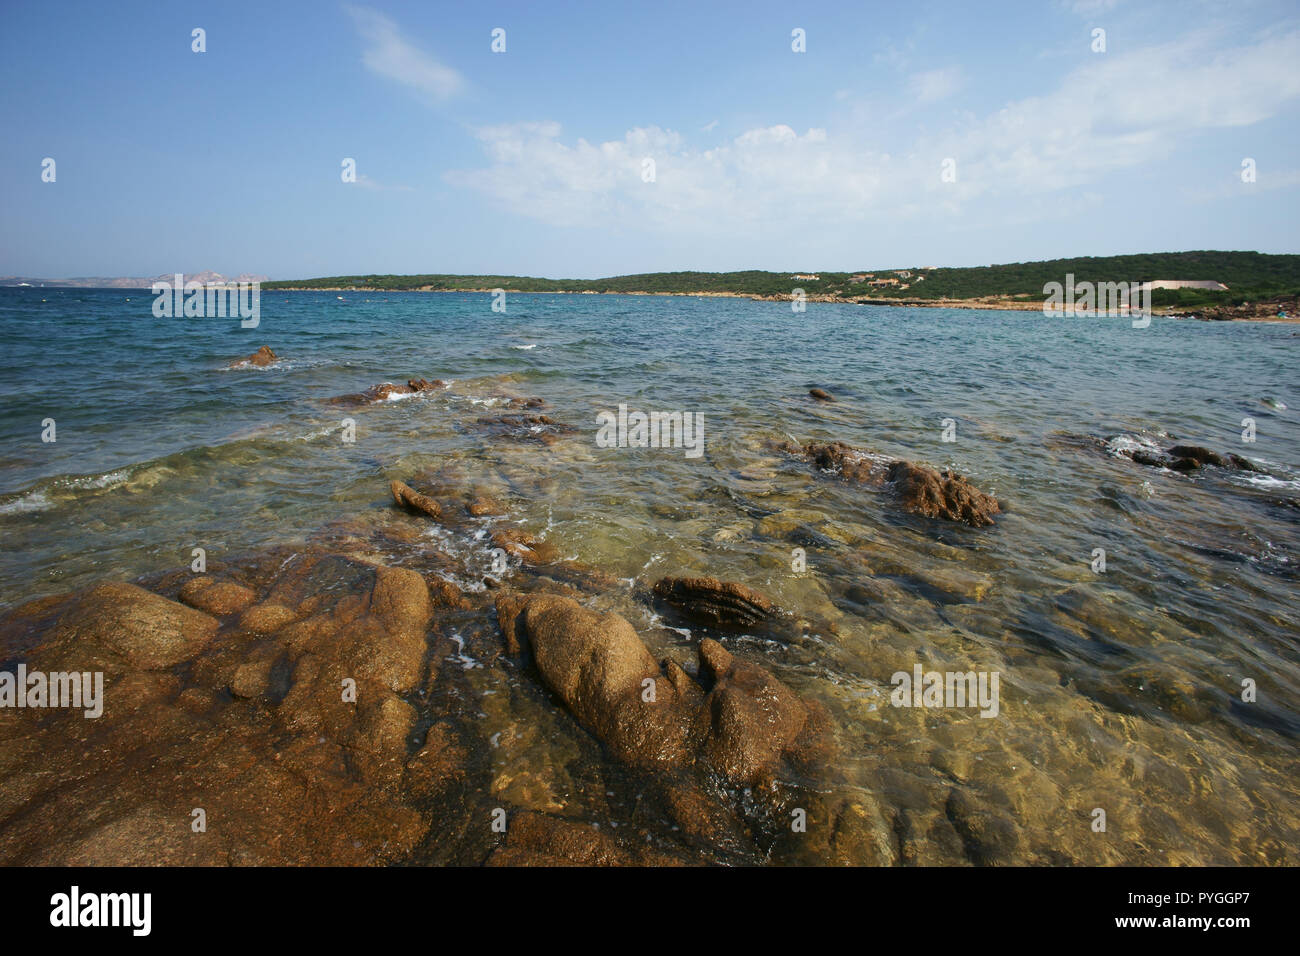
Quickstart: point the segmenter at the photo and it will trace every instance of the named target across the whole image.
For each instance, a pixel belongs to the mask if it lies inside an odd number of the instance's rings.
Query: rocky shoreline
[[[107,702],[96,720],[68,710],[0,709],[0,863],[15,865],[536,865],[895,864],[922,861],[920,812],[884,806],[845,780],[837,719],[827,707],[772,671],[762,646],[827,646],[838,626],[747,585],[670,568],[644,580],[625,581],[560,553],[541,528],[510,520],[508,502],[461,469],[446,465],[388,480],[385,505],[326,521],[306,542],[29,601],[0,617],[0,660],[42,673],[103,672]],[[898,513],[979,536],[993,533],[1009,507],[962,476],[833,441],[767,441],[755,445],[810,481],[877,495]],[[898,583],[917,579],[952,614],[983,599],[991,580],[957,565],[921,576],[886,550],[845,556],[854,581],[834,581],[831,603],[851,609],[895,603],[919,614],[931,608]],[[465,432],[530,455],[572,439],[578,429],[545,413],[542,398],[500,393],[491,412],[463,420]],[[951,785],[938,811],[962,858],[971,863],[1014,862],[1021,837],[1013,820]],[[1261,472],[1251,459],[1184,444],[1126,445],[1071,435],[1063,444],[1092,448],[1165,472]],[[447,391],[443,381],[413,378],[328,400],[349,409]],[[763,528],[792,542],[810,532],[781,511],[764,518]],[[259,367],[279,359],[265,347],[242,362]],[[834,408],[836,396],[814,387],[806,400]],[[685,643],[664,643],[663,629],[690,635]],[[632,620],[664,621],[658,632]]]
[[[1044,304],[1039,300],[1026,301],[1018,298],[986,296],[974,299],[850,297],[814,294],[805,295],[804,301],[813,303],[864,305],[906,308],[940,308],[985,311],[1010,311],[1043,312]],[[1155,307],[1152,314],[1166,317],[1212,321],[1300,322],[1300,299],[1273,299],[1239,306],[1212,306],[1198,311],[1187,311],[1177,307]],[[703,298],[735,298],[759,301],[790,303],[790,296],[709,291],[691,292],[632,291],[625,292],[567,291],[525,291],[506,288],[507,293],[525,295],[610,295]],[[282,288],[266,289],[267,293],[296,292],[359,292],[381,294],[488,294],[499,290],[486,288],[445,289],[426,287],[411,289],[348,287]],[[1279,317],[1278,310],[1284,310],[1286,314]]]

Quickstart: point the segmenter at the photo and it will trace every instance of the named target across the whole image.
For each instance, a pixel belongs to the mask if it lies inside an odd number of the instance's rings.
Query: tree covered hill
[[[835,272],[780,273],[759,271],[717,273],[695,272],[650,273],[588,280],[491,275],[357,275],[262,283],[265,289],[340,289],[407,291],[457,291],[501,289],[519,292],[622,293],[720,293],[787,297],[794,288],[802,288],[809,296],[832,296],[848,299],[973,299],[989,297],[1041,298],[1045,283],[1062,282],[1072,273],[1075,282],[1134,282],[1163,279],[1220,281],[1230,287],[1226,293],[1203,290],[1160,290],[1155,293],[1156,304],[1238,303],[1245,300],[1300,293],[1300,255],[1274,255],[1251,252],[1197,251],[1063,259],[960,268],[901,267],[892,269],[864,269],[857,273]]]

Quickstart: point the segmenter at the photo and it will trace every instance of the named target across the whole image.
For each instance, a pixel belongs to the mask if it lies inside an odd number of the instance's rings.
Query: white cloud
[[[463,78],[456,70],[441,63],[406,40],[395,22],[386,16],[370,8],[348,5],[344,7],[352,17],[365,44],[362,61],[367,68],[377,74],[411,88],[428,101],[436,103],[447,99],[459,92],[464,86]]]
[[[938,69],[916,73],[909,78],[909,87],[914,97],[921,103],[930,103],[946,98],[959,90],[962,82],[961,70],[953,68]]]
[[[1071,0],[1068,5],[1071,11],[1077,14],[1085,16],[1091,16],[1109,11],[1118,5],[1118,0]]]
[[[566,143],[556,123],[525,123],[478,130],[488,161],[484,168],[447,174],[449,182],[482,191],[510,212],[556,224],[648,228],[668,235],[777,232],[804,223],[859,223],[956,216],[967,201],[984,196],[1002,200],[1008,220],[1057,215],[1107,175],[1161,160],[1198,132],[1249,125],[1276,115],[1300,96],[1300,32],[1267,37],[1253,44],[1220,50],[1218,37],[1208,33],[1138,51],[1089,56],[1050,93],[1015,101],[984,117],[971,116],[937,133],[914,134],[910,142],[881,128],[810,129],[801,134],[785,124],[752,129],[713,149],[693,148],[679,133],[655,127],[630,129],[620,141]],[[918,95],[953,88],[961,77],[920,75]],[[940,177],[941,162],[949,156],[956,160],[957,182],[945,184]],[[655,159],[655,182],[641,181],[642,159]],[[900,145],[896,155],[882,150],[878,144],[883,137]]]

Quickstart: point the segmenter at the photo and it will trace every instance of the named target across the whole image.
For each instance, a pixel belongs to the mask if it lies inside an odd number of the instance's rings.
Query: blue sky
[[[496,273],[580,277],[685,269],[835,270],[996,262],[1205,248],[1297,252],[1300,170],[1300,10],[1289,2],[1138,3],[1121,0],[1021,3],[694,3],[163,3],[7,4],[0,15],[0,274],[39,276],[142,275],[209,270],[287,278],[350,273]],[[342,159],[355,158],[359,182],[341,182]],[[191,52],[191,30],[205,29],[207,52]],[[506,53],[491,52],[491,31],[506,30]],[[56,182],[40,181],[45,157],[56,160]],[[791,51],[793,29],[806,32],[806,53]],[[1245,158],[1255,161],[1256,182],[1241,182]],[[1094,29],[1105,29],[1106,52],[1094,52]],[[955,181],[942,181],[943,160],[954,160]],[[644,160],[654,159],[654,181],[643,181]]]

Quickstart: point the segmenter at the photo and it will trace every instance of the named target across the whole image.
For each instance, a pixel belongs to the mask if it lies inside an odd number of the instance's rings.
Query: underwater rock
[[[775,603],[760,593],[735,582],[724,582],[712,577],[688,578],[676,578],[667,577],[657,581],[653,588],[654,595],[677,610],[687,618],[720,630],[744,632],[778,619],[783,613]]]
[[[965,478],[948,471],[941,472],[903,460],[890,460],[837,441],[828,443],[811,442],[801,446],[789,441],[772,446],[777,450],[807,459],[821,471],[838,474],[843,480],[878,487],[891,484],[901,500],[904,510],[927,517],[962,522],[978,527],[993,525],[993,515],[1000,513],[1001,507],[997,499],[980,491]]]
[[[406,484],[394,479],[390,484],[390,489],[397,504],[408,510],[425,515],[437,521],[442,520],[442,510],[438,502],[426,495],[419,493]]]
[[[369,404],[389,400],[394,398],[447,388],[446,383],[439,379],[431,381],[423,378],[411,379],[404,385],[387,382],[371,386],[363,392],[337,396],[329,400],[330,404],[350,406]]]
[[[475,428],[498,438],[521,443],[531,443],[549,446],[561,440],[562,437],[575,433],[576,429],[566,424],[559,422],[544,414],[531,414],[516,413],[496,416],[486,416],[478,418]]]

